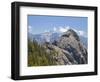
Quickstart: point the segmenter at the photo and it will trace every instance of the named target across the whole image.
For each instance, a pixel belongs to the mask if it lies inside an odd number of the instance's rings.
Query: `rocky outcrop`
[[[51,54],[55,54],[53,55],[52,56],[53,60],[55,60],[56,64],[59,65],[65,65],[69,64],[67,65],[76,64],[87,64],[88,63],[87,60],[88,56],[87,53],[88,55],[87,50],[85,47],[81,42],[79,37],[76,32],[71,29],[70,29],[62,35],[59,39],[58,41],[54,41],[51,45],[51,43],[45,43],[45,45],[42,45],[47,49],[45,50],[49,53],[54,52]]]

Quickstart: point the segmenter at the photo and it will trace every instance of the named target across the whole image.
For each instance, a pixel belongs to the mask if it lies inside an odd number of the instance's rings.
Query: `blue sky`
[[[52,32],[50,31],[54,32],[52,31],[59,32],[64,32],[68,30],[69,28],[73,29],[79,34],[85,36],[87,36],[87,28],[88,24],[87,26],[88,22],[88,18],[86,17],[77,17],[63,16],[47,16],[43,15],[45,16],[41,15],[29,15],[28,18],[28,24],[29,32],[31,32],[33,34],[38,34],[46,32]]]

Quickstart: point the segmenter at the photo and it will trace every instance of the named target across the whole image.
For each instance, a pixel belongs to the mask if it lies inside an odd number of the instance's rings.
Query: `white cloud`
[[[62,33],[68,31],[68,29],[72,29],[80,36],[87,37],[86,31],[85,33],[84,31],[75,29],[69,26],[64,27],[60,26],[61,27],[54,27],[53,30],[54,32],[58,32]]]
[[[28,32],[31,33],[32,33],[32,26],[29,25],[28,28]]]
[[[60,33],[65,32],[69,29],[69,26],[65,27],[60,27],[62,26],[58,27],[54,27],[53,30],[55,32],[62,32]]]
[[[73,29],[79,36],[87,37],[87,33],[81,30],[78,30],[73,28],[69,26],[64,26],[66,27],[59,26],[61,27],[55,27],[53,28],[53,32],[58,32],[62,33],[68,31],[69,29]],[[32,30],[32,26],[29,25],[28,28],[28,32],[30,33],[34,32]],[[46,32],[50,32],[47,30],[43,31]]]
[[[60,27],[58,28],[58,32],[65,32],[71,27],[68,26],[66,27]]]
[[[81,30],[72,29],[80,36],[87,37],[87,36],[86,32],[85,32]]]
[[[57,30],[56,26],[55,28],[54,26],[53,31],[56,32]]]
[[[70,26],[67,26],[64,28],[69,29],[70,29]]]
[[[79,34],[82,36],[86,35],[85,34],[85,32],[83,31],[79,31]]]
[[[30,29],[33,27],[31,26],[27,27]]]
[[[68,30],[66,28],[60,27],[59,28],[59,32],[66,32]]]

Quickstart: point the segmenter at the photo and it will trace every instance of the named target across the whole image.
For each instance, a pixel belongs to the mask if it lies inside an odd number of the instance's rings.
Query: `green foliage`
[[[54,52],[48,53],[47,53],[45,48],[41,46],[34,40],[33,42],[29,40],[28,41],[28,66],[42,66],[55,65],[55,61],[52,56],[52,54],[56,54]]]

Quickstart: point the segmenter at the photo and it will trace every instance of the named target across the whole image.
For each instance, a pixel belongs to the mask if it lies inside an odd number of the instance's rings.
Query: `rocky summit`
[[[71,29],[70,29],[62,35],[59,39],[58,41],[55,41],[51,44],[47,43],[49,44],[45,44],[45,46],[47,50],[48,54],[49,53],[53,51],[57,52],[55,54],[54,56],[53,54],[53,59],[56,60],[56,64],[59,65],[75,64],[87,64],[87,56],[88,58],[87,53],[88,55],[87,50],[85,47],[80,41],[80,39],[76,32]]]

